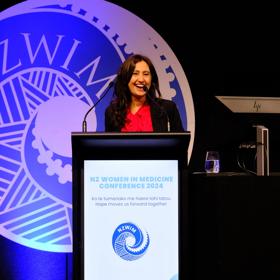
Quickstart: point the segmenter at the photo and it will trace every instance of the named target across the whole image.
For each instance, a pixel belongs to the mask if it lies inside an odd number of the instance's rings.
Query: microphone
[[[157,106],[160,108],[161,112],[165,114],[167,119],[167,131],[170,132],[170,124],[169,117],[165,109],[156,102],[153,98],[148,95],[147,95],[150,100]],[[148,91],[148,87],[144,85],[143,88],[143,89],[146,93]]]
[[[82,127],[82,132],[85,133],[87,132],[87,122],[86,120],[88,115],[98,104],[107,94],[114,84],[115,82],[116,77],[113,81],[111,81],[100,98],[96,103],[95,102],[91,108],[90,106],[90,108],[86,113],[83,120]]]
[[[148,87],[145,85],[143,85],[143,90],[146,92],[148,92]]]

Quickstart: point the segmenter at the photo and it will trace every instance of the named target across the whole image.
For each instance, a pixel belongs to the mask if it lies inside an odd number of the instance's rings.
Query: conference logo
[[[5,237],[20,244],[37,249],[55,252],[72,252],[72,163],[71,132],[81,132],[83,119],[86,113],[101,97],[115,77],[120,64],[132,53],[142,53],[150,57],[158,71],[163,97],[175,101],[178,106],[185,128],[191,132],[192,137],[189,150],[189,157],[191,153],[194,133],[194,112],[192,98],[188,82],[178,61],[164,40],[146,23],[128,11],[111,3],[102,0],[74,1],[39,0],[20,3],[0,13],[0,198],[0,234]],[[106,96],[87,117],[88,131],[104,131],[104,112],[112,97],[111,89]]]
[[[113,248],[116,254],[123,259],[127,261],[134,261],[142,257],[146,253],[150,243],[150,239],[148,233],[142,230],[136,225],[132,223],[124,223],[119,225],[116,229],[113,234],[112,241]]]

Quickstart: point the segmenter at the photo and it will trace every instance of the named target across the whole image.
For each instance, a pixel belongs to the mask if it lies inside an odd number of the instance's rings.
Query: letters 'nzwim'
[[[10,39],[6,39],[0,42],[1,50],[0,48],[2,58],[1,75],[3,76],[15,70],[19,70],[24,67],[24,63],[28,63],[31,67],[38,59],[42,64],[42,54],[45,62],[48,66],[57,67],[64,71],[66,70],[75,74],[77,78],[81,78],[82,74],[86,79],[86,86],[90,86],[100,82],[108,80],[108,81],[96,95],[99,99],[103,91],[111,81],[113,81],[115,74],[103,78],[98,80],[93,79],[96,71],[100,62],[101,57],[99,56],[93,59],[86,65],[79,69],[71,69],[71,67],[78,68],[76,63],[71,64],[72,60],[82,55],[79,51],[79,47],[82,43],[74,38],[69,39],[63,35],[56,35],[55,43],[53,43],[51,47],[49,42],[54,40],[54,38],[47,39],[45,35],[42,35],[39,41],[34,39],[32,41],[32,35],[29,33],[22,33],[17,35],[23,39],[16,42],[22,41],[24,49],[26,50],[26,56],[14,58],[16,56],[10,54],[9,48],[11,45]],[[29,62],[26,61],[26,57],[29,59]]]

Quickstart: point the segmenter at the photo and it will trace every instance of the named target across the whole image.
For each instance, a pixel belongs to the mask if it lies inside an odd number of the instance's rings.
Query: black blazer
[[[150,104],[151,112],[151,116],[154,132],[168,132],[168,124],[169,122],[170,132],[182,132],[184,131],[181,120],[179,112],[176,105],[173,101],[162,99],[157,99]],[[111,104],[105,111],[105,132],[120,132],[120,129],[115,126],[112,122],[112,118],[111,117],[114,111],[115,104]]]

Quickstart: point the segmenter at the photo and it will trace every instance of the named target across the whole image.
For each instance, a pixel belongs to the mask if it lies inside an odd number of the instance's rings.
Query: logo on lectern
[[[150,239],[148,233],[142,230],[136,225],[132,223],[123,223],[118,226],[114,232],[112,240],[112,243],[115,253],[123,259],[127,261],[133,261],[138,259],[142,257],[146,253],[150,243]]]

